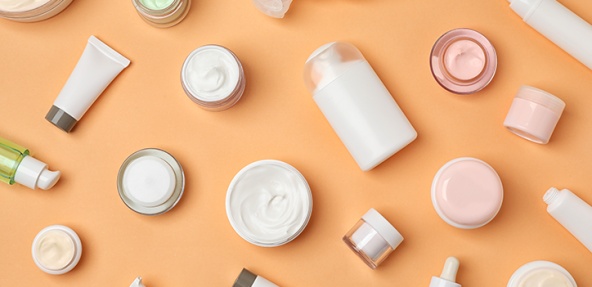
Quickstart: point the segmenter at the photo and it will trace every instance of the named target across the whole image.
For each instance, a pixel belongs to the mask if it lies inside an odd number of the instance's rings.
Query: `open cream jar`
[[[35,264],[43,271],[49,274],[56,275],[60,275],[68,272],[74,268],[78,263],[81,257],[82,247],[80,239],[76,233],[71,229],[62,225],[52,225],[41,230],[35,238],[32,247],[32,254]]]
[[[525,264],[521,267],[513,274],[508,283],[507,287],[577,287],[575,280],[568,271],[559,265],[548,261],[536,261]]]
[[[44,20],[53,17],[65,9],[71,4],[72,0],[0,0],[0,17],[19,22],[34,22]]]
[[[312,212],[312,195],[308,183],[299,171],[287,163],[275,160],[263,160],[252,163],[244,168],[233,178],[227,191],[226,204],[226,210],[229,221],[236,232],[244,239],[252,244],[264,247],[273,247],[285,244],[296,238],[304,229],[308,223]]]

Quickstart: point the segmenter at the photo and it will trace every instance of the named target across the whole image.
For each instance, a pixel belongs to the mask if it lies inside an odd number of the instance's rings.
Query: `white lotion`
[[[190,57],[184,70],[185,77],[191,90],[200,100],[211,101],[216,101],[228,97],[235,89],[239,81],[239,65],[232,54],[222,47],[214,45],[209,45],[203,47]]]
[[[130,61],[102,42],[93,36],[91,36],[85,49],[80,59],[62,90],[55,101],[52,107],[46,116],[46,119],[59,128],[67,132],[69,132],[82,117],[99,96],[119,73],[130,64]]]
[[[278,18],[283,18],[285,14],[288,10],[292,1],[293,0],[253,0],[253,2],[258,9],[265,14],[271,17]]]
[[[525,22],[589,68],[592,69],[592,26],[567,8],[555,0],[507,0],[511,3],[510,8],[514,10]]]
[[[559,190],[555,188],[550,188],[545,194],[543,198],[544,202],[548,204],[547,212],[561,224],[587,248],[592,252],[592,206],[591,206],[567,189]]]
[[[45,4],[51,0],[0,0],[0,10],[11,12],[14,12],[25,11],[37,8]]]
[[[460,264],[458,259],[454,257],[449,257],[446,261],[442,272],[440,277],[433,276],[430,283],[429,287],[461,287],[461,285],[456,282],[456,278],[458,270]]]
[[[264,278],[253,273],[248,270],[243,268],[232,287],[280,287]]]
[[[263,160],[251,164],[242,169],[231,182],[228,190],[226,202],[227,215],[231,224],[237,233],[246,240],[256,245],[270,247],[282,245],[292,240],[300,234],[308,223],[312,209],[312,198],[309,186],[304,178],[295,168],[284,162],[273,160]]]
[[[384,161],[413,141],[418,135],[375,72],[356,47],[348,43],[340,42],[334,42],[323,46],[316,50],[308,59],[304,71],[304,78],[305,84],[317,105],[323,114],[356,162],[363,171],[368,171]]]

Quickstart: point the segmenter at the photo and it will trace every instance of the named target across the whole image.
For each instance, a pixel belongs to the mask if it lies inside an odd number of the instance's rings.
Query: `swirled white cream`
[[[192,93],[201,100],[208,101],[216,101],[221,100],[231,95],[239,82],[239,65],[236,59],[229,51],[222,47],[214,45],[208,45],[197,49],[188,61],[185,68],[185,78]]]
[[[246,240],[257,245],[281,245],[294,238],[297,233],[302,231],[308,221],[312,207],[310,195],[310,190],[306,181],[298,171],[289,165],[279,161],[267,160],[254,163],[242,169],[232,181],[227,198],[227,212],[234,229]]]
[[[57,230],[53,230],[45,233],[41,236],[37,242],[36,249],[37,258],[44,267],[51,270],[59,270],[64,268],[71,262],[74,257],[74,253],[75,247],[72,238],[65,232]]]
[[[556,271],[552,270],[540,270],[530,274],[520,283],[519,287],[573,287],[573,285],[566,276]]]
[[[14,12],[25,11],[37,8],[50,1],[48,0],[0,0],[0,10],[11,12]]]

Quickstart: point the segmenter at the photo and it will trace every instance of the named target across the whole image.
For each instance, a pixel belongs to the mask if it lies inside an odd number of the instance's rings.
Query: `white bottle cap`
[[[15,181],[19,183],[32,189],[40,188],[46,190],[52,187],[56,184],[60,177],[61,173],[58,171],[49,171],[46,164],[30,156],[25,156],[17,168],[15,175]]]
[[[393,249],[396,249],[399,244],[403,241],[403,236],[379,213],[375,209],[371,208],[362,218],[365,222],[369,224],[374,229],[384,238]]]
[[[461,287],[461,284],[455,283],[456,279],[457,272],[459,267],[459,260],[454,257],[449,257],[446,261],[441,275],[438,277],[433,276],[431,281],[429,287]]]
[[[146,286],[142,283],[142,279],[140,276],[138,277],[134,280],[130,286],[131,287],[144,287]]]
[[[176,178],[172,167],[164,160],[155,156],[150,155],[138,158],[131,162],[125,170],[123,177],[123,183],[125,187],[126,195],[135,202],[140,205],[147,207],[153,207],[161,205],[170,199],[176,187]]]

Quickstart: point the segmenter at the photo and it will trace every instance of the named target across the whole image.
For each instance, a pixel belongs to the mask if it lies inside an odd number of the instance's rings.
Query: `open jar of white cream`
[[[299,236],[308,223],[312,212],[312,195],[308,183],[299,171],[285,162],[274,160],[263,160],[252,163],[244,168],[233,178],[227,191],[226,204],[226,210],[229,221],[236,232],[244,239],[252,244],[264,247],[276,247],[287,243]]]
[[[44,20],[55,16],[69,6],[72,0],[0,0],[0,17],[15,21],[24,22],[34,22]]]
[[[52,225],[41,230],[35,238],[32,245],[32,254],[35,264],[43,271],[49,274],[56,275],[60,275],[68,272],[74,268],[78,263],[81,257],[82,249],[81,241],[77,234],[71,229],[62,225]]]

